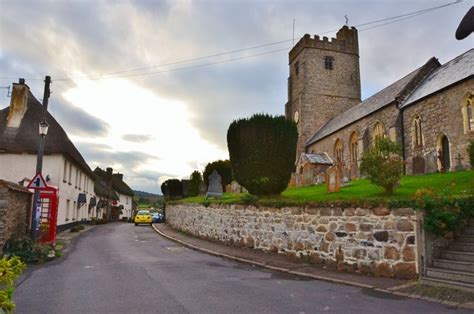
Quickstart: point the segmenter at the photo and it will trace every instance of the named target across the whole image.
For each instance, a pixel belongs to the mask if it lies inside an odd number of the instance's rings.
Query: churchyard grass
[[[275,196],[259,197],[258,200],[264,203],[278,202],[289,203],[298,203],[350,201],[397,201],[410,200],[417,190],[425,188],[431,189],[437,193],[443,193],[455,198],[462,197],[466,197],[474,194],[474,170],[466,171],[444,173],[437,173],[413,176],[402,176],[399,186],[393,195],[387,195],[382,188],[375,186],[365,179],[360,179],[349,182],[347,186],[341,188],[341,191],[336,193],[326,193],[326,187],[324,184],[304,187],[287,188],[281,195]],[[242,195],[228,193],[224,193],[221,198],[207,200],[202,196],[187,198],[177,201],[188,203],[217,203],[226,204],[241,203]]]

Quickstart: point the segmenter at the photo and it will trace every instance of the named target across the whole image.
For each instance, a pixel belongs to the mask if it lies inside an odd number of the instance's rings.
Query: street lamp
[[[45,142],[45,138],[48,132],[49,125],[45,119],[47,110],[50,93],[50,86],[51,80],[50,76],[45,76],[45,86],[42,107],[43,113],[43,118],[39,125],[39,131],[40,139],[39,146],[37,154],[36,174],[41,174],[43,166],[43,159]],[[41,206],[40,191],[37,189],[35,189],[33,199],[33,209],[31,213],[31,238],[34,242],[37,236],[37,232],[39,228],[39,221],[41,213]]]
[[[45,138],[48,132],[49,125],[44,118],[39,124],[39,128],[40,142],[37,156],[36,175],[42,172]],[[34,242],[36,240],[37,232],[39,221],[38,221],[41,211],[41,207],[40,192],[37,188],[34,193],[33,202],[32,220],[31,233],[31,237]]]
[[[44,138],[47,134],[48,132],[49,124],[44,120],[39,123],[39,132],[40,136]]]

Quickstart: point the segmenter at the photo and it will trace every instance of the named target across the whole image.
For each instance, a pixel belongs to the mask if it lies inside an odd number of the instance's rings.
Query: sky
[[[124,174],[125,181],[134,189],[158,193],[162,182],[170,178],[188,178],[194,169],[202,171],[208,162],[228,158],[226,138],[227,128],[233,120],[263,112],[282,116],[287,98],[288,53],[294,42],[306,33],[335,37],[336,30],[343,26],[346,14],[352,26],[454,2],[450,0],[391,1],[387,0],[357,1],[250,1],[238,0],[174,1],[142,0],[130,1],[0,0],[0,87],[7,87],[22,77],[38,99],[42,99],[44,75],[51,75],[52,81],[49,110],[62,126],[91,167],[111,167]],[[407,19],[373,28],[381,23],[358,27],[359,37],[362,96],[366,98],[407,74],[434,56],[443,64],[474,46],[474,36],[458,42],[454,37],[455,29],[473,2],[465,1]],[[10,101],[5,88],[0,88],[0,109],[7,107]],[[245,49],[275,42],[279,43],[252,49]]]

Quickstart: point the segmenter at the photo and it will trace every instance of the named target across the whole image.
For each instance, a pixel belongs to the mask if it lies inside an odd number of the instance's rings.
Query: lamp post
[[[36,174],[41,174],[43,165],[43,159],[45,142],[45,138],[48,132],[49,125],[46,121],[46,115],[50,93],[50,89],[51,77],[46,75],[44,83],[45,82],[43,101],[43,116],[42,121],[39,122],[39,129],[40,141],[37,156],[36,170]],[[41,212],[41,206],[40,193],[38,189],[35,189],[34,193],[33,202],[33,207],[31,219],[31,240],[36,241],[39,219]]]
[[[40,142],[37,156],[36,173],[37,174],[42,172],[44,149],[45,138],[47,134],[49,125],[44,118],[39,124],[39,128]],[[40,192],[37,188],[34,192],[33,204],[34,204],[32,215],[31,237],[34,242],[37,234],[38,224],[38,219],[40,215],[41,211],[41,201],[39,197]]]

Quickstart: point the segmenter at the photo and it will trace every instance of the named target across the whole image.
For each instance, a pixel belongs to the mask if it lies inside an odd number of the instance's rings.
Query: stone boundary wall
[[[8,240],[12,238],[18,238],[27,234],[29,227],[31,209],[32,193],[27,189],[17,184],[2,180],[0,180],[0,256],[2,253],[3,247]]]
[[[284,254],[291,258],[299,258],[314,264],[321,264],[330,269],[341,269],[384,277],[394,277],[404,279],[413,279],[417,277],[416,218],[416,212],[410,208],[389,209],[382,207],[372,209],[356,208],[274,208],[239,205],[212,205],[208,207],[196,204],[167,205],[166,214],[167,223],[175,229],[203,239],[239,246]]]

